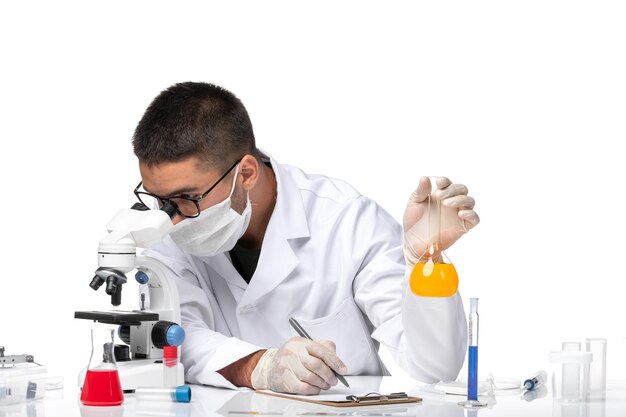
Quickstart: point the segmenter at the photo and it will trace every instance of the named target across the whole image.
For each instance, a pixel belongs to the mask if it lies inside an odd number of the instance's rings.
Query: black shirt
[[[237,270],[247,283],[249,283],[257,267],[261,250],[259,249],[248,249],[236,244],[234,248],[229,252],[231,257],[232,263],[236,270]]]

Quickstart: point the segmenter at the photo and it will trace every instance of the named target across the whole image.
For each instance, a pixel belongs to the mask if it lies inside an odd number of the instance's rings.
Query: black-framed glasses
[[[158,196],[152,193],[140,189],[142,182],[138,184],[134,191],[134,193],[142,204],[151,209],[159,209],[165,205],[168,202],[172,203],[176,208],[178,213],[183,216],[189,218],[193,218],[198,217],[201,211],[200,207],[200,203],[243,159],[243,156],[233,164],[208,190],[198,197],[186,195],[179,195],[166,198]]]

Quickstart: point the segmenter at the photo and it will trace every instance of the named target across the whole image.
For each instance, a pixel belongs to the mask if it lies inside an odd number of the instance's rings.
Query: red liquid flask
[[[92,329],[91,333],[92,339],[92,351],[88,367],[82,389],[80,400],[84,405],[93,406],[117,406],[122,404],[124,398],[113,352],[113,340],[114,334],[112,329]]]
[[[119,376],[117,370],[88,370],[85,379],[80,399],[84,405],[95,406],[112,406],[121,405],[123,401],[123,396]]]

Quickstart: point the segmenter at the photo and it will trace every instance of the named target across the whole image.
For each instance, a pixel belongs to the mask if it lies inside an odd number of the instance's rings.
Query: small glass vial
[[[167,388],[174,387],[178,386],[178,346],[163,346],[163,386]]]
[[[164,388],[151,387],[141,388],[135,388],[135,397],[137,401],[158,402],[179,402],[188,403],[191,399],[191,388],[188,386],[176,386],[178,387]]]

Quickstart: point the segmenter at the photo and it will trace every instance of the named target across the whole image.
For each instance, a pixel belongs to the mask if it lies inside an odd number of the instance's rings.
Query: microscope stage
[[[159,321],[159,314],[139,311],[76,311],[74,317],[80,319],[86,319],[108,324],[119,325],[138,325],[142,322],[149,321]]]

